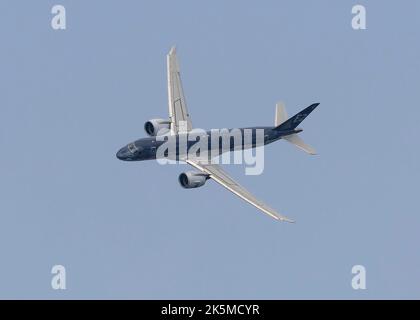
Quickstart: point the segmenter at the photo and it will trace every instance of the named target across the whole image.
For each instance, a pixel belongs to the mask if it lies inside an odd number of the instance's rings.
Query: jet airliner
[[[176,138],[177,147],[179,139],[184,135],[187,135],[194,130],[187,107],[180,76],[180,71],[175,47],[172,47],[167,57],[167,74],[169,113],[169,119],[153,119],[145,122],[144,128],[149,137],[140,139],[128,144],[120,149],[116,155],[118,159],[125,161],[138,161],[156,159],[161,157],[157,151],[160,146],[164,143],[163,139],[158,139],[163,131]],[[230,191],[276,220],[290,222],[294,221],[280,214],[256,198],[248,191],[231,178],[219,165],[203,161],[196,157],[179,152],[177,148],[175,158],[192,166],[196,171],[181,173],[178,180],[181,186],[188,189],[200,187],[204,185],[208,179],[212,179]],[[275,125],[271,126],[244,128],[239,129],[242,133],[247,129],[263,131],[264,135],[262,143],[258,144],[256,140],[256,135],[253,135],[251,141],[247,142],[243,139],[241,145],[242,149],[254,148],[262,145],[266,145],[281,139],[286,140],[311,155],[315,154],[315,150],[304,142],[298,134],[303,130],[297,127],[320,103],[314,103],[289,119],[282,103],[276,104]],[[211,156],[218,155],[224,152],[220,144],[211,150]],[[234,141],[231,140],[227,151],[236,151]],[[194,145],[197,141],[187,141],[187,150]],[[211,131],[205,133],[210,136]]]

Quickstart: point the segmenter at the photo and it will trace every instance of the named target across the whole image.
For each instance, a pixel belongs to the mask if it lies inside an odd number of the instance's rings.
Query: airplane
[[[144,128],[149,137],[136,140],[122,147],[116,154],[117,158],[124,161],[139,161],[157,159],[161,157],[156,150],[164,143],[163,139],[158,139],[163,132],[178,139],[194,131],[192,121],[188,111],[181,81],[179,64],[176,54],[176,48],[172,47],[167,57],[167,74],[169,119],[153,119],[145,122]],[[236,195],[276,220],[293,223],[295,221],[280,214],[259,200],[229,176],[218,164],[208,163],[199,158],[180,152],[177,147],[175,157],[179,160],[187,163],[197,170],[181,173],[178,180],[181,186],[187,189],[202,187],[209,178],[218,183]],[[238,128],[243,133],[245,129],[258,130],[263,130],[264,134],[262,145],[266,145],[281,139],[289,142],[311,155],[316,154],[315,150],[304,142],[298,134],[302,131],[298,126],[320,103],[314,103],[289,119],[283,103],[277,103],[275,115],[275,126],[244,128]],[[243,149],[259,147],[253,135],[252,141],[247,143],[244,138],[241,145]],[[223,151],[219,145],[211,149],[211,155],[220,155]],[[228,148],[229,152],[237,150],[231,140]],[[187,149],[194,145],[197,141],[187,141]],[[207,135],[211,135],[211,131],[206,131]],[[179,140],[175,140],[177,145]]]

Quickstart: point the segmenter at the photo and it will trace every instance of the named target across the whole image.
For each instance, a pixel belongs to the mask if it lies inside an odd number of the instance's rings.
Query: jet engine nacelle
[[[170,128],[170,122],[169,120],[161,119],[151,119],[145,123],[144,128],[146,132],[149,136],[157,136],[158,134],[162,134],[167,133],[167,132]]]
[[[189,189],[192,188],[197,188],[203,186],[209,177],[208,174],[191,171],[187,171],[189,172],[181,173],[179,176],[179,182],[183,188]]]

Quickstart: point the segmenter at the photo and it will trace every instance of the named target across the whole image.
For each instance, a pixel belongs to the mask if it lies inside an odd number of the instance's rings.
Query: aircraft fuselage
[[[179,160],[184,159],[186,154],[198,143],[200,143],[200,139],[205,139],[202,145],[206,146],[206,150],[213,157],[221,154],[225,152],[249,149],[269,144],[278,140],[285,136],[297,133],[302,131],[301,129],[285,130],[275,130],[275,127],[251,127],[247,128],[216,130],[202,131],[198,132],[193,130],[189,133],[179,134],[170,137],[166,139],[172,139],[174,148],[174,152],[168,154],[161,153],[157,150],[167,141],[161,136],[148,137],[139,139],[126,145],[119,150],[116,155],[118,159],[126,161],[135,161],[152,160],[166,157],[170,159]],[[228,133],[227,137],[222,135],[223,132]]]

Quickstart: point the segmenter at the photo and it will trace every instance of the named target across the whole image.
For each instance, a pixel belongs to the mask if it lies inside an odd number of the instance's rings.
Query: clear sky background
[[[414,1],[133,1],[10,1],[0,1],[0,195],[0,298],[245,298],[284,299],[295,298],[420,298],[419,122],[420,114],[420,1]],[[179,187],[178,175],[189,168],[185,165],[161,166],[154,162],[121,163],[114,155],[122,145],[144,136],[143,123],[150,118],[167,118],[166,55],[173,43],[177,45],[185,93],[194,126],[209,129],[273,124],[275,103],[283,99],[290,115],[317,101],[322,104],[302,125],[304,139],[320,152],[313,158],[281,140],[265,149],[265,172],[259,176],[245,176],[243,166],[227,166],[226,170],[259,198],[298,222],[294,225],[276,222],[210,180],[202,189],[186,190]],[[51,288],[51,268],[58,263],[67,267],[67,290],[57,292]],[[57,32],[50,27],[52,5],[63,4],[67,11],[67,30]],[[356,31],[351,28],[352,6],[359,3],[367,7],[367,30]],[[353,291],[351,268],[359,263],[367,269],[367,290]]]

